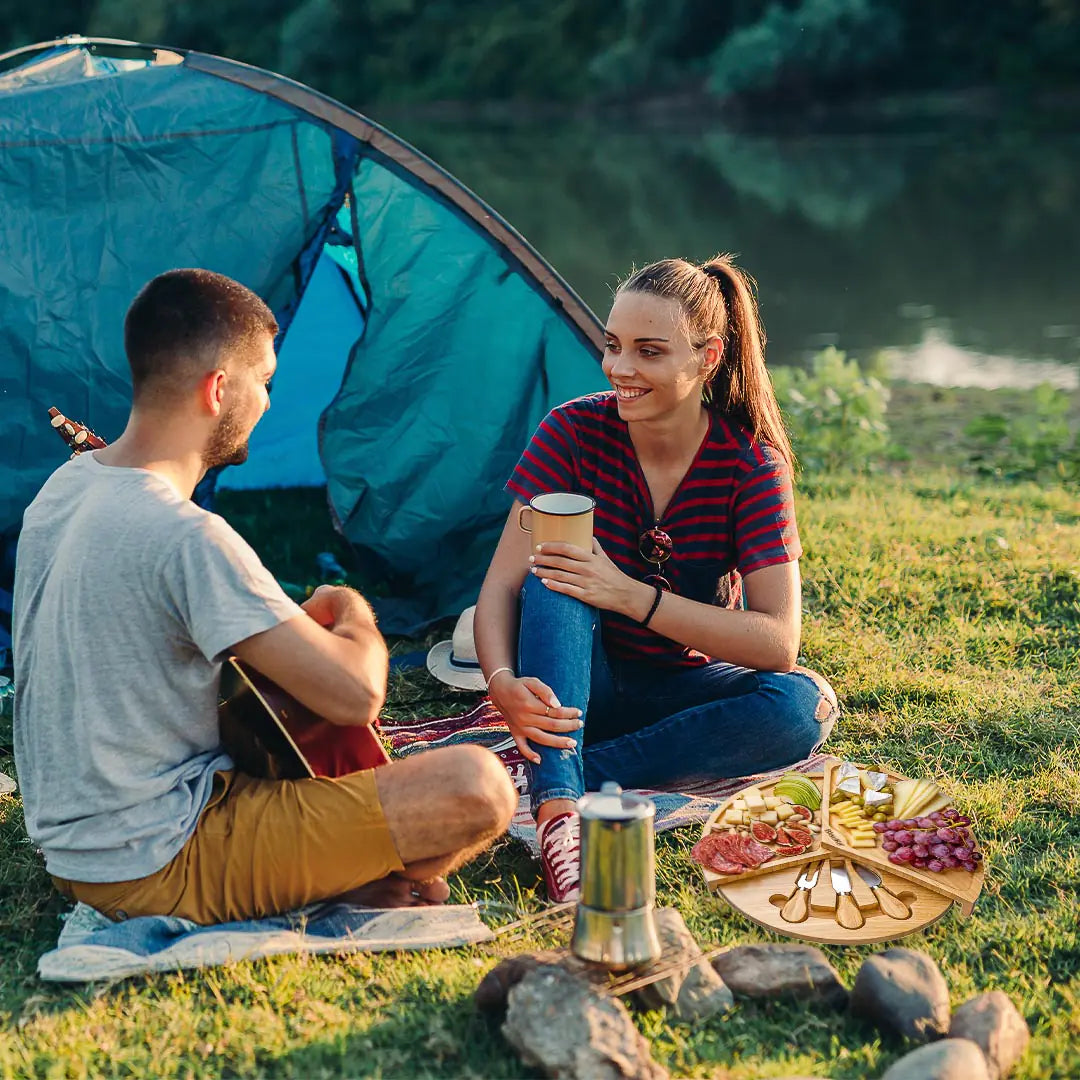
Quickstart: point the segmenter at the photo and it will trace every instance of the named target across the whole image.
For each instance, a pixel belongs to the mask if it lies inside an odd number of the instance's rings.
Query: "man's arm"
[[[305,613],[235,644],[232,652],[324,719],[340,725],[361,725],[374,723],[385,700],[389,656],[369,605],[357,591],[341,586],[321,586],[302,606]]]

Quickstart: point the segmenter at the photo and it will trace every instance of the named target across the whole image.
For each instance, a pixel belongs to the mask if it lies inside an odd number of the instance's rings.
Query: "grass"
[[[805,553],[804,657],[832,679],[846,711],[830,746],[834,752],[938,780],[975,819],[991,870],[972,920],[953,913],[903,944],[929,952],[947,976],[954,1005],[989,988],[1009,993],[1033,1030],[1030,1052],[1012,1075],[1026,1079],[1080,1076],[1080,603],[1080,506],[1065,488],[988,484],[942,466],[924,439],[914,460],[892,474],[804,480],[799,508]],[[471,1005],[471,993],[501,952],[491,945],[431,954],[272,959],[204,972],[133,979],[116,986],[65,988],[38,982],[35,958],[55,941],[63,908],[24,835],[19,801],[0,798],[0,1076],[516,1077],[527,1072]],[[689,1028],[656,1011],[636,1015],[657,1059],[678,1075],[741,1079],[796,1074],[849,1078],[877,1076],[905,1050],[855,1019],[798,1002],[759,1004],[741,1000],[730,1014]],[[705,892],[689,853],[696,830],[686,829],[657,838],[659,902],[677,906],[702,945],[784,940],[759,929]],[[494,899],[538,909],[536,870],[518,846],[505,841],[453,882],[457,899]],[[451,713],[472,699],[440,693],[425,672],[393,676],[388,709],[393,716]],[[274,572],[303,582],[314,552],[333,545],[315,529],[309,537],[261,543]],[[826,947],[848,985],[872,947]],[[0,770],[12,773],[9,732],[0,731]],[[257,528],[257,508],[232,507],[243,529]]]

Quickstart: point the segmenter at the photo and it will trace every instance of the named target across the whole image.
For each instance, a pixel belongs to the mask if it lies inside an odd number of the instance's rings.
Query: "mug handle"
[[[531,512],[532,508],[531,506],[523,506],[519,508],[518,519],[518,526],[520,530],[527,533],[531,533],[531,528],[526,526],[522,521],[523,515],[527,512]]]

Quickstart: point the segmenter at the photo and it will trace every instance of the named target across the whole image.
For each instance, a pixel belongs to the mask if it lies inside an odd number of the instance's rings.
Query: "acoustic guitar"
[[[383,765],[390,759],[374,728],[366,725],[351,726],[334,724],[322,718],[237,657],[230,657],[223,666],[219,699],[219,717],[222,744],[239,770],[251,776],[274,779],[299,779],[309,777],[334,777]],[[61,435],[75,456],[85,451],[104,448],[107,444],[89,428],[69,419],[54,407],[49,409],[51,426]]]

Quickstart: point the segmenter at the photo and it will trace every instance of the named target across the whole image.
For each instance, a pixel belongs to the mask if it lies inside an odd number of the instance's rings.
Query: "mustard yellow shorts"
[[[155,873],[140,879],[105,884],[53,879],[61,893],[90,905],[113,920],[150,914],[178,916],[204,925],[281,913],[341,894],[403,868],[385,819],[371,769],[334,779],[262,780],[234,771],[216,773],[212,795],[191,838],[171,862]]]

